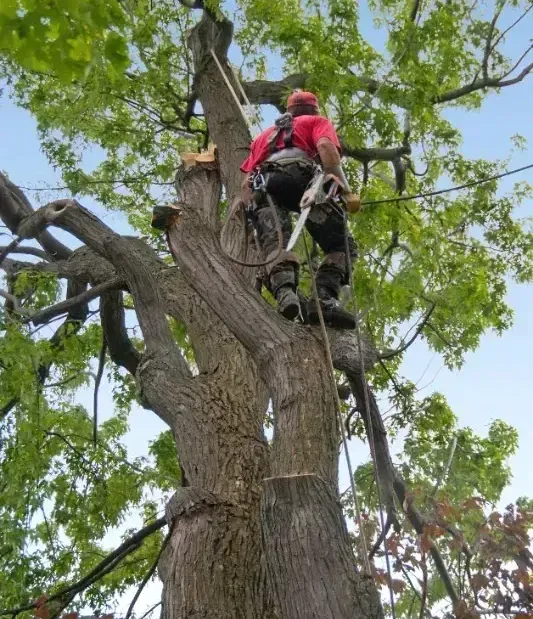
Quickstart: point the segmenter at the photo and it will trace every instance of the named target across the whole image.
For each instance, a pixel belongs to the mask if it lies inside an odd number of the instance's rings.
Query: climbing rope
[[[361,380],[363,385],[363,390],[364,406],[367,419],[370,451],[372,460],[378,500],[381,535],[384,545],[384,552],[387,571],[388,584],[391,607],[391,612],[393,619],[396,619],[394,595],[392,579],[392,574],[389,554],[386,543],[386,526],[384,516],[384,511],[376,456],[374,432],[370,407],[370,399],[368,391],[368,384],[365,377],[366,373],[363,355],[361,332],[356,297],[353,282],[353,274],[351,266],[347,269],[348,283],[351,292],[352,310],[355,321]],[[349,258],[349,234],[347,213],[344,210],[344,237],[345,253],[347,257],[347,265]]]
[[[336,415],[349,475],[356,516],[359,526],[364,567],[367,574],[371,575],[370,563],[366,538],[362,524],[360,509],[356,490],[352,464],[342,417],[340,398],[338,394],[331,351],[331,346],[325,325],[310,254],[304,232],[304,246],[311,279],[313,297],[317,307],[322,337],[324,344],[329,371],[335,396]],[[369,431],[369,441],[378,498],[381,535],[385,541],[385,527],[383,503],[380,488],[374,437],[370,408],[370,400],[365,375],[365,370],[362,347],[362,341],[352,277],[352,269],[349,260],[350,251],[348,237],[347,213],[342,208],[342,214],[344,225],[344,236],[345,254],[347,258],[347,272],[348,284],[351,290],[352,302],[356,328],[356,332],[361,378],[363,382],[364,403]],[[388,551],[385,544],[384,549],[392,618],[396,619],[391,565]]]
[[[347,441],[342,420],[342,415],[340,398],[337,389],[334,368],[329,340],[319,299],[312,263],[311,256],[308,247],[305,232],[303,237],[306,256],[311,278],[312,292],[317,308],[321,332],[325,348],[328,368],[334,389],[335,406],[339,432],[341,436],[349,474],[354,505],[357,521],[360,531],[362,561],[363,561],[365,572],[371,576],[371,569],[368,552],[368,547],[362,523],[360,508],[355,484],[351,459],[349,455]]]
[[[234,257],[226,250],[221,241],[221,247],[224,254],[233,262],[241,266],[250,267],[263,267],[275,262],[280,256],[284,250],[284,244],[283,233],[280,218],[273,200],[269,194],[265,192],[266,199],[274,220],[277,236],[278,244],[276,252],[274,256],[261,262],[251,262],[243,261]],[[241,203],[241,209],[243,213],[244,221],[244,255],[247,255],[248,245],[248,230],[246,209],[243,203]],[[220,234],[221,240],[230,220],[228,218],[224,224]]]

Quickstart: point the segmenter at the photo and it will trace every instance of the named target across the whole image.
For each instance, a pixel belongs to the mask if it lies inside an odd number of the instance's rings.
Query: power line
[[[385,203],[394,202],[398,202],[422,198],[434,196],[456,191],[474,186],[479,185],[508,176],[512,175],[525,170],[533,168],[533,163],[525,166],[479,180],[448,188],[414,195],[402,196],[362,202],[360,206],[372,206]]]

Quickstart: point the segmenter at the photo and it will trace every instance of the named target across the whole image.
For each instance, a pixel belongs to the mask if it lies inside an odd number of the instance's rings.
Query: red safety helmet
[[[304,105],[311,106],[318,111],[319,107],[318,99],[314,93],[307,91],[295,90],[289,97],[287,102],[287,106],[289,109],[293,107],[298,106]]]

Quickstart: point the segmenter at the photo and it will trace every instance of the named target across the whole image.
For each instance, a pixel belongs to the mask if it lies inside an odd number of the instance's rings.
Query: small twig
[[[396,350],[387,352],[380,355],[380,360],[387,360],[393,358],[402,353],[406,350],[413,344],[427,324],[435,308],[436,304],[433,302],[431,306],[423,318],[420,322],[413,336],[405,343]]]
[[[496,47],[505,35],[513,28],[526,16],[529,11],[533,9],[533,4],[530,5],[519,18],[518,18],[505,30],[501,33],[492,46],[491,53]]]

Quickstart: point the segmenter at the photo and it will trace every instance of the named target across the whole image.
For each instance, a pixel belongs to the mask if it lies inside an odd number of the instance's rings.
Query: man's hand
[[[346,205],[346,211],[350,213],[358,213],[361,209],[361,203],[360,196],[354,193],[350,192],[345,192],[343,195]]]

